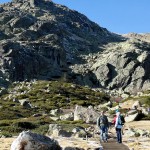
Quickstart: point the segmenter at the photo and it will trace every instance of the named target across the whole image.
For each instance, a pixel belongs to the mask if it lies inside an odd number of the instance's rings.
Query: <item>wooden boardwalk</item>
[[[116,143],[116,140],[112,138],[110,139],[109,139],[107,143],[101,143],[102,147],[103,145],[103,150],[129,150],[129,148],[125,145],[122,143]]]

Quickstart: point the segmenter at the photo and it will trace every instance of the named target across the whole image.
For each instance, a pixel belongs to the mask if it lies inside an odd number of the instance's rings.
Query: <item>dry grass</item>
[[[132,149],[135,150],[150,150],[150,138],[143,137],[139,137],[133,138],[123,137],[124,141],[128,141],[124,143],[131,149],[132,150]],[[127,129],[128,127],[136,129],[140,129],[149,130],[150,132],[150,121],[136,121],[127,123],[126,124]],[[129,142],[129,140],[130,138],[132,142]]]
[[[10,150],[11,145],[13,141],[15,138],[0,138],[0,150]]]

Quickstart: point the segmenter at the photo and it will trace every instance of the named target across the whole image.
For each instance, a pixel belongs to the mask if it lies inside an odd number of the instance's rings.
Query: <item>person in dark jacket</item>
[[[100,140],[103,142],[108,142],[108,132],[109,124],[107,116],[106,117],[104,110],[103,112],[102,110],[101,115],[97,120],[97,124],[100,129]]]

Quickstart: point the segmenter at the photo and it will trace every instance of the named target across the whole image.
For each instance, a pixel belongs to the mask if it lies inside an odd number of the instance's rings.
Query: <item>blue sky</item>
[[[95,22],[101,26],[104,27],[113,32],[122,34],[125,33],[133,32],[138,33],[150,33],[150,0],[53,0],[53,2],[64,5],[81,13],[85,15],[91,20]],[[11,0],[0,0],[0,3],[2,3],[10,1]]]

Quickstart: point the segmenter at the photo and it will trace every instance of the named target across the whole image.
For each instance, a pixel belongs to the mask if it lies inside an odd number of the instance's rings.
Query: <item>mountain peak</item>
[[[8,9],[12,9],[11,8],[14,9],[14,8],[17,9],[25,9],[25,10],[34,8],[38,7],[42,9],[42,8],[47,9],[45,8],[49,9],[48,8],[53,2],[50,0],[12,0],[12,2],[7,3],[0,5],[3,6],[4,6],[8,8],[9,7],[11,7]]]

